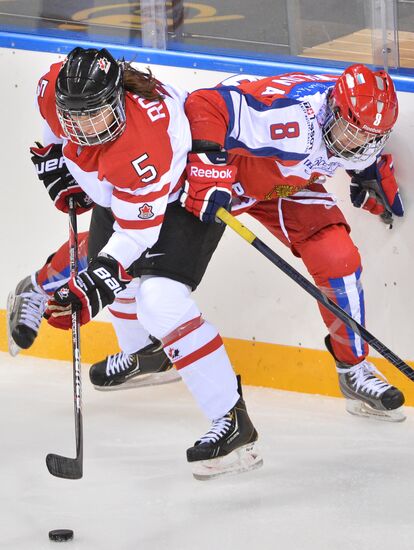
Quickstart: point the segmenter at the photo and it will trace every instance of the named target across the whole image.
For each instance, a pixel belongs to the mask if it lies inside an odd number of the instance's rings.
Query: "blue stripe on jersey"
[[[42,282],[42,287],[46,292],[51,293],[53,292],[68,281],[70,277],[70,268],[68,264],[67,266],[59,272],[55,272],[53,275],[49,276],[46,280]],[[78,262],[78,272],[84,271],[88,265],[88,258],[86,254],[85,256],[79,257]]]
[[[232,103],[230,92],[235,92],[244,97],[249,107],[257,111],[263,111],[286,107],[289,106],[300,103],[299,100],[287,97],[278,97],[269,105],[266,104],[257,99],[251,94],[245,93],[238,87],[234,86],[220,86],[214,89],[221,94],[226,103],[227,107]]]
[[[240,129],[240,120],[241,112],[235,113],[234,109],[234,105],[229,92],[233,91],[244,97],[249,108],[261,112],[279,109],[301,103],[298,100],[286,97],[279,97],[273,101],[270,105],[265,104],[250,94],[243,93],[237,86],[223,86],[216,89],[222,96],[225,102],[229,117],[229,124],[226,135],[224,146],[227,150],[236,149],[244,149],[259,157],[276,157],[283,161],[296,161],[298,162],[307,158],[309,154],[301,154],[293,152],[281,150],[275,147],[264,147],[256,149],[249,148],[243,141],[238,139],[240,134],[235,138],[230,136],[235,124],[237,115],[238,128]]]
[[[285,161],[295,161],[299,162],[307,158],[309,154],[302,154],[285,151],[276,148],[270,147],[265,147],[254,149],[245,145],[243,142],[231,137],[226,137],[224,147],[227,150],[236,149],[243,149],[250,152],[255,156],[260,157],[276,157],[280,160]]]
[[[341,278],[333,278],[328,280],[333,290],[337,304],[348,313],[357,321],[365,327],[365,317],[364,294],[362,285],[360,279],[362,269],[358,268],[354,274]],[[364,344],[361,338],[347,326],[345,326],[351,348],[356,358],[360,357],[364,355]]]

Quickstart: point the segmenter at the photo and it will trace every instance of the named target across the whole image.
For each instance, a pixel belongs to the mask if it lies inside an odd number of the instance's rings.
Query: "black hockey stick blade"
[[[346,325],[363,339],[367,343],[412,381],[414,381],[414,370],[380,341],[363,326],[354,319],[344,310],[334,302],[295,269],[262,241],[252,232],[227,211],[223,208],[219,208],[215,216],[227,225],[262,254],[325,307],[329,310]]]
[[[71,458],[51,453],[46,456],[46,464],[50,474],[56,477],[67,479],[81,479],[83,475],[82,461],[82,457]]]

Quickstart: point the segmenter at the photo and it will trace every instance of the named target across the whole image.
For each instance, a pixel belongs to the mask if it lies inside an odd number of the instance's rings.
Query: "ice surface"
[[[409,408],[407,421],[399,425],[352,417],[345,412],[344,400],[247,387],[244,391],[249,410],[260,435],[260,448],[265,464],[261,470],[208,482],[198,482],[192,478],[184,451],[209,427],[182,383],[108,393],[95,391],[89,382],[85,365],[83,380],[85,464],[83,480],[71,481],[54,478],[46,471],[45,454],[52,452],[74,456],[75,452],[71,364],[25,357],[13,358],[2,352],[0,358],[1,441],[0,476],[0,549],[11,550],[49,550],[57,544],[76,550],[352,550],[412,550],[414,543],[414,410]],[[48,530],[68,527],[75,531],[74,541],[54,544],[48,540]]]

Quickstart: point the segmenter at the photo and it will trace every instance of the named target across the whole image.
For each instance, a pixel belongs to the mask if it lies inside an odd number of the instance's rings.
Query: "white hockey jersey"
[[[183,180],[183,175],[191,142],[189,125],[183,109],[186,93],[171,87],[159,84],[164,101],[150,101],[127,92],[125,101],[126,119],[126,129],[116,140],[97,146],[81,147],[67,140],[63,132],[56,114],[55,95],[55,83],[61,64],[53,64],[48,74],[40,79],[38,90],[38,103],[40,112],[47,124],[49,141],[54,134],[57,141],[63,141],[63,152],[68,168],[83,190],[99,205],[110,208],[115,218],[114,232],[103,251],[112,256],[126,268],[148,248],[152,247],[158,239],[167,203],[177,199]]]
[[[332,176],[339,167],[351,170],[362,170],[375,162],[375,155],[364,162],[356,162],[335,157],[327,150],[322,135],[322,127],[328,115],[327,97],[337,78],[331,75],[308,75],[301,73],[291,73],[252,81],[242,81],[238,86],[226,85],[211,89],[204,89],[193,92],[186,101],[186,112],[191,125],[193,139],[216,142],[233,154],[263,158],[272,158],[276,161],[282,175],[296,179],[296,185],[302,185],[321,175]]]

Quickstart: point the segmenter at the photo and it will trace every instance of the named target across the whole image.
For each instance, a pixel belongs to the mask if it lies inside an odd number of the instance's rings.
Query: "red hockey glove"
[[[401,217],[404,213],[404,209],[397,182],[395,178],[392,157],[390,154],[385,154],[378,157],[377,161],[371,166],[361,172],[347,171],[352,177],[350,191],[351,201],[355,207],[362,208],[376,215],[382,215],[383,219],[387,223],[392,223],[392,214]],[[384,215],[388,213],[388,217]]]
[[[132,279],[115,259],[109,256],[99,256],[89,264],[88,268],[55,291],[53,300],[49,300],[44,316],[52,326],[62,329],[69,329],[71,325],[71,306],[80,312],[80,325],[86,324],[105,307],[113,302],[117,294],[124,289]]]
[[[30,147],[31,159],[36,168],[38,177],[43,183],[57,209],[67,213],[68,211],[68,205],[67,200],[70,195],[74,195],[77,207],[77,213],[82,213],[90,209],[94,204],[92,200],[81,188],[70,173],[66,165],[62,152],[62,144],[53,144],[43,147],[37,143],[38,147]]]
[[[188,157],[187,172],[187,179],[184,186],[184,190],[180,198],[182,206],[201,220],[201,221],[209,223],[217,221],[215,216],[218,208],[223,207],[228,209],[231,201],[232,193],[232,186],[235,181],[237,170],[236,166],[227,164],[227,153],[218,151],[211,151],[203,153],[190,153]]]

